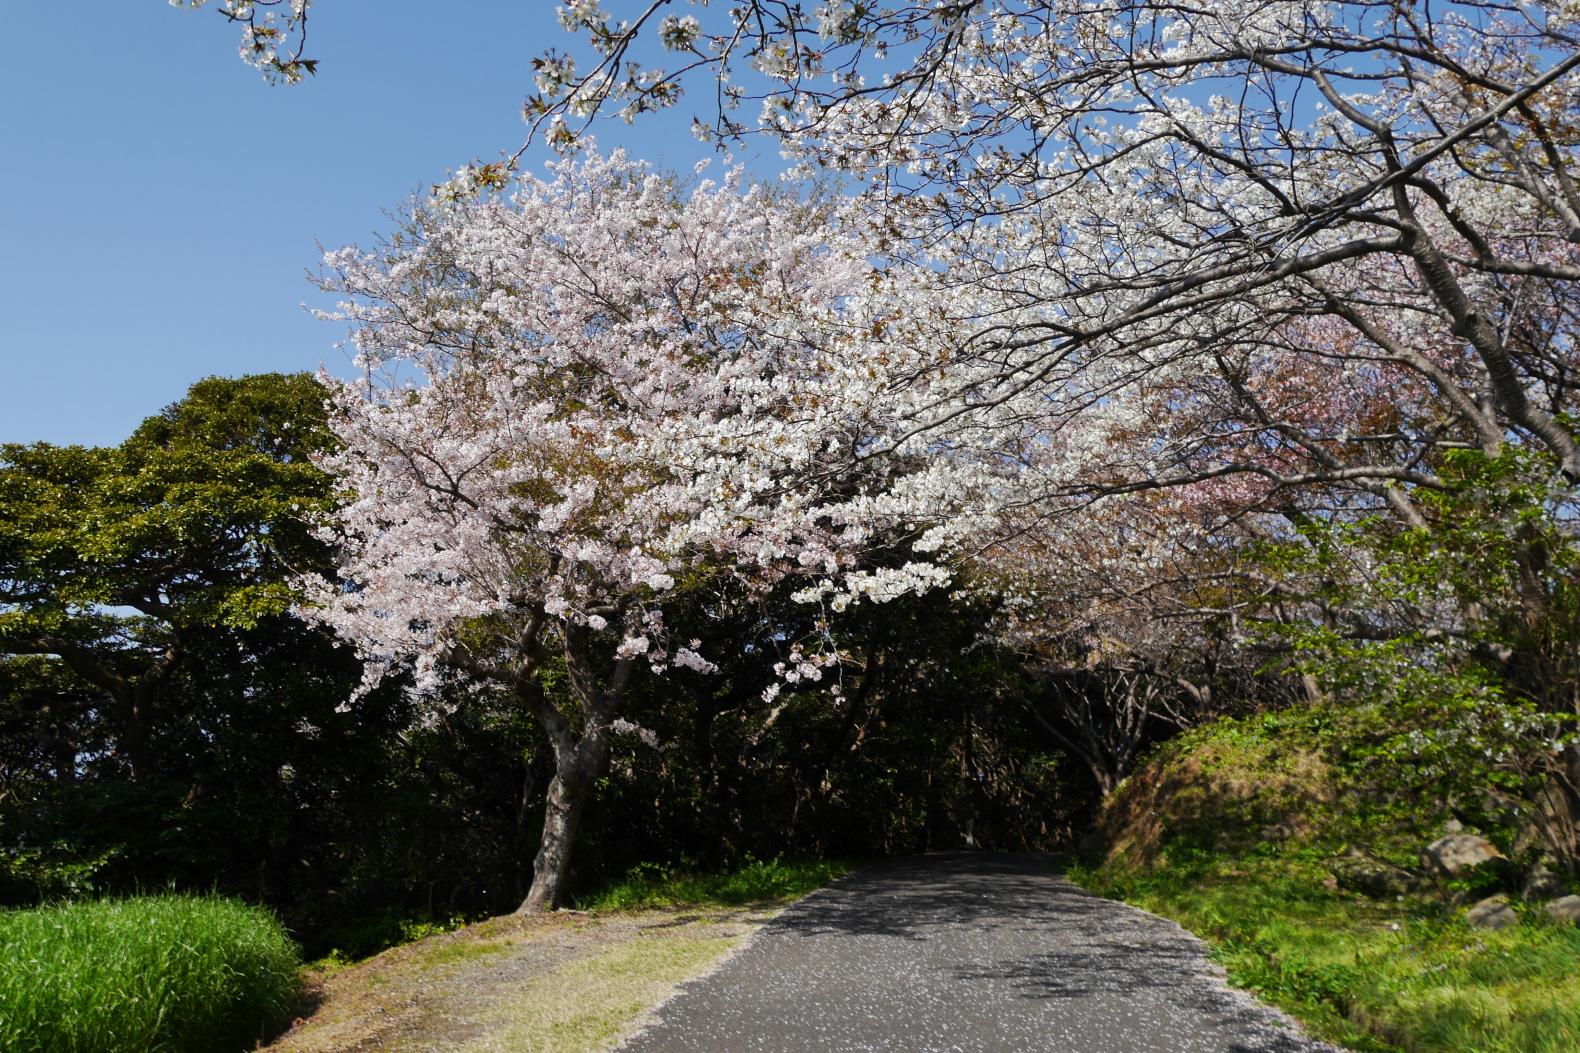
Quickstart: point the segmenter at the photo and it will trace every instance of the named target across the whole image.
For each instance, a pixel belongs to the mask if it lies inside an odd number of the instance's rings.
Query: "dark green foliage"
[[[223,898],[172,895],[74,903],[0,913],[0,1048],[12,1053],[213,1053],[250,1048],[289,1020],[299,997],[297,949],[269,913]]]
[[[330,567],[333,555],[307,533],[309,515],[330,498],[327,481],[309,459],[326,441],[322,389],[310,376],[208,379],[113,450],[9,446],[0,452],[0,890],[0,903],[33,904],[43,899],[167,886],[228,892],[272,905],[304,937],[380,910],[410,917],[498,909],[518,894],[529,823],[521,813],[529,740],[525,723],[478,705],[423,727],[395,683],[343,710],[362,673],[355,655],[289,613],[291,573]]]
[[[131,438],[115,448],[0,446],[0,655],[44,659],[14,676],[7,707],[26,719],[31,710],[61,709],[51,696],[15,681],[48,678],[65,687],[94,729],[87,743],[74,734],[52,734],[47,762],[58,780],[75,778],[83,766],[112,766],[131,780],[155,779],[163,766],[156,736],[176,680],[218,647],[240,648],[242,635],[285,616],[292,602],[289,573],[323,563],[328,554],[308,535],[307,518],[329,500],[329,482],[308,458],[327,441],[322,405],[324,390],[311,377],[270,375],[234,380],[209,379],[196,384],[186,399],[145,422]]]
[[[339,963],[359,961],[377,954],[384,950],[436,934],[452,931],[474,919],[461,914],[437,916],[407,906],[395,905],[367,906],[338,923],[314,932],[315,960]]]
[[[717,872],[686,872],[647,863],[632,869],[624,878],[577,901],[578,909],[600,911],[659,909],[713,905],[739,906],[792,900],[824,885],[850,870],[847,864],[831,861],[750,860],[739,868]]]
[[[941,595],[852,609],[825,626],[851,658],[839,673],[839,696],[830,695],[828,681],[763,700],[782,641],[803,636],[819,612],[776,595],[745,611],[723,604],[668,618],[677,636],[701,638],[703,653],[721,660],[721,670],[707,677],[680,671],[638,678],[624,718],[654,734],[657,749],[630,735],[616,738],[612,769],[594,804],[578,866],[578,886],[585,889],[613,882],[638,863],[707,868],[736,867],[752,857],[850,858],[977,846],[1001,849],[1043,848],[1067,839],[1074,819],[1058,788],[1062,773],[1051,746],[1029,728],[1020,709],[998,702],[992,687],[1004,657],[990,648],[973,648],[985,612],[952,605]]]

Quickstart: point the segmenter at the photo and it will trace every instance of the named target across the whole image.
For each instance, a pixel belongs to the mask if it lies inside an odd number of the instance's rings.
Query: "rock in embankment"
[[[1547,904],[1545,910],[1549,917],[1558,922],[1570,924],[1580,924],[1580,895],[1566,895]]]
[[[1476,834],[1458,833],[1442,837],[1430,843],[1421,853],[1421,862],[1426,869],[1443,877],[1451,878],[1460,876],[1481,864],[1505,857],[1492,843]]]
[[[1567,890],[1567,885],[1563,878],[1543,863],[1538,863],[1528,871],[1522,886],[1522,898],[1527,902],[1546,900],[1563,895]]]
[[[1467,911],[1466,922],[1473,927],[1491,930],[1500,930],[1518,924],[1518,917],[1504,896],[1498,895],[1481,900]]]
[[[1416,874],[1356,852],[1334,861],[1331,868],[1336,887],[1379,899],[1409,894],[1417,889],[1421,883]]]

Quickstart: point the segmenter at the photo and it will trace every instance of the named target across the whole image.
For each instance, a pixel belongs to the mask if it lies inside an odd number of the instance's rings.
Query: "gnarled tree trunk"
[[[545,694],[534,676],[518,684],[518,691],[546,733],[554,752],[556,772],[548,787],[543,829],[529,892],[515,913],[523,914],[554,910],[564,905],[569,888],[573,850],[588,800],[597,781],[605,774],[609,761],[609,735],[613,715],[634,668],[633,658],[618,658],[607,681],[601,681],[593,669],[587,630],[577,625],[561,626],[568,683],[577,709],[568,717]]]
[[[564,905],[569,886],[570,867],[575,840],[579,834],[586,804],[596,783],[608,766],[608,725],[599,725],[586,731],[563,756],[556,743],[556,773],[548,786],[542,835],[534,863],[532,884],[516,913],[521,914],[554,910]]]

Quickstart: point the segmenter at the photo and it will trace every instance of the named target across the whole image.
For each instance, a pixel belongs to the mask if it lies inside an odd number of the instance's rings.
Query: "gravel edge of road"
[[[1061,871],[1058,876],[1083,892],[1123,906],[1162,923],[1178,932],[1200,950],[1200,967],[1196,974],[1211,980],[1214,987],[1249,1012],[1267,1016],[1269,1023],[1283,1028],[1317,1046],[1324,1047],[1336,1053],[1355,1053],[1348,1047],[1338,1045],[1327,1039],[1315,1035],[1307,1025],[1280,1007],[1258,997],[1250,991],[1230,984],[1226,970],[1210,958],[1212,947],[1204,938],[1172,919],[1122,900],[1100,895],[1085,889],[1067,878]]]

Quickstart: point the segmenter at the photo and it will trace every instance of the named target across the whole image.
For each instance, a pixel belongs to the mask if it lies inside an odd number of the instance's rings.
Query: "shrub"
[[[187,895],[163,895],[73,903],[0,913],[0,1048],[13,1053],[202,1053],[249,1048],[289,1018],[298,996],[299,953],[276,919],[267,912],[233,900]]]

